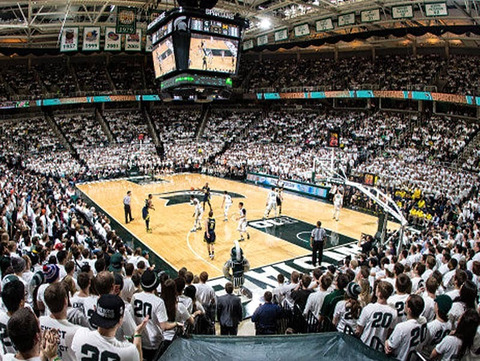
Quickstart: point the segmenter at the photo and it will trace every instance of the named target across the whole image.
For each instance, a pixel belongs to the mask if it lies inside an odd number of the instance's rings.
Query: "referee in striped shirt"
[[[128,191],[126,196],[125,196],[123,200],[125,216],[125,220],[126,224],[128,224],[130,218],[130,222],[134,220],[132,217],[131,210],[131,204],[130,206],[131,200],[131,191]]]
[[[318,255],[318,265],[321,266],[323,254],[323,249],[326,238],[326,231],[321,226],[321,221],[317,221],[317,227],[312,230],[310,240],[310,245],[313,251],[312,256],[312,264],[315,268],[317,265],[317,253]]]

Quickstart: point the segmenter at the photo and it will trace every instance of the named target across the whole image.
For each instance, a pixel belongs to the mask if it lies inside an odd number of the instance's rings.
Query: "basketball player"
[[[207,202],[211,211],[212,209],[210,201],[211,196],[210,192],[211,192],[208,182],[202,187],[201,191],[205,192],[204,193],[203,202],[203,210],[205,210],[205,205]]]
[[[228,193],[227,191],[224,191],[224,194],[222,204],[222,208],[224,208],[224,221],[228,221],[228,212],[233,202],[232,203],[232,198]]]
[[[207,244],[207,247],[209,254],[210,259],[214,260],[214,244],[216,239],[215,228],[216,222],[214,218],[213,217],[213,211],[209,210],[209,217],[205,222],[205,229],[204,240]]]
[[[334,219],[337,221],[339,221],[339,214],[343,204],[343,197],[339,190],[338,189],[334,197],[333,198],[334,207],[333,218]]]
[[[275,190],[275,187],[272,187],[268,194],[267,199],[266,205],[266,209],[264,215],[264,219],[268,217],[273,207],[275,214],[276,217],[277,215],[277,194]]]
[[[152,230],[149,226],[150,222],[150,216],[149,211],[150,209],[155,210],[155,209],[152,202],[153,197],[152,194],[149,194],[147,199],[145,200],[145,204],[142,210],[142,216],[145,221],[147,234],[152,232]]]
[[[194,223],[194,225],[191,231],[192,232],[196,232],[197,228],[198,230],[202,230],[201,221],[203,214],[204,209],[198,200],[192,194],[190,197],[190,204],[194,206],[195,210],[194,211],[193,217],[195,218]]]
[[[278,187],[280,188],[277,188],[276,198],[276,202],[278,211],[278,215],[281,215],[282,213],[283,194],[283,187]]]
[[[237,230],[239,231],[240,235],[240,241],[244,241],[243,233],[246,233],[247,237],[247,239],[251,239],[249,234],[246,230],[247,226],[247,222],[246,215],[247,212],[244,206],[243,202],[239,202],[239,215],[237,218],[238,223],[238,227]]]

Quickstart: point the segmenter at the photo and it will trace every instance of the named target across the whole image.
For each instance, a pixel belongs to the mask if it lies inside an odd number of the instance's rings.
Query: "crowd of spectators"
[[[374,59],[357,56],[341,58],[336,61],[331,57],[314,57],[253,60],[246,57],[241,60],[238,77],[234,79],[235,86],[249,92],[259,88],[272,88],[279,89],[293,87],[307,88],[322,87],[326,90],[353,90],[363,88],[383,90],[425,90],[425,86],[430,86],[430,90],[454,94],[477,95],[479,88],[477,72],[479,57],[453,54],[448,59],[436,54],[422,55],[379,55]],[[47,63],[43,60],[29,69],[26,63],[20,64],[9,64],[1,73],[11,87],[12,95],[6,88],[3,95],[7,98],[13,95],[36,99],[41,98],[43,93],[56,94],[60,96],[73,96],[78,90],[109,93],[115,90],[132,92],[158,89],[152,64],[139,58],[132,61],[121,59],[110,60],[107,64],[105,59],[98,58],[91,61],[72,62],[72,66],[67,65],[66,59],[54,59],[52,63]]]

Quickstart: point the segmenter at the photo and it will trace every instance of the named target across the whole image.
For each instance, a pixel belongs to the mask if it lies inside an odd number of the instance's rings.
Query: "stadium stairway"
[[[61,141],[65,148],[69,150],[69,151],[75,159],[80,160],[80,157],[77,151],[70,142],[69,142],[64,133],[58,124],[54,119],[53,113],[49,113],[45,112],[44,115],[47,122],[51,128],[55,133],[57,136]]]
[[[203,134],[205,128],[211,113],[211,105],[209,104],[203,104],[202,107],[202,112],[199,118],[200,119],[198,128],[197,129],[195,137],[196,141],[200,141],[199,140]]]
[[[67,68],[68,70],[72,75],[74,79],[75,83],[76,91],[79,92],[80,90],[80,86],[79,84],[77,75],[75,69],[72,65],[69,60],[69,58],[67,58]]]
[[[109,142],[112,143],[116,142],[114,138],[110,128],[108,122],[106,122],[104,118],[102,113],[98,110],[100,109],[95,109],[95,117],[100,124]]]
[[[149,134],[153,140],[157,154],[162,160],[164,156],[164,149],[163,142],[162,142],[157,129],[152,121],[150,116],[148,107],[146,106],[142,106],[142,112],[143,114],[149,130]]]
[[[461,168],[463,164],[465,164],[467,160],[472,154],[474,151],[479,149],[480,147],[480,131],[479,131],[464,148],[462,153],[460,154],[454,162],[454,166],[457,168]]]

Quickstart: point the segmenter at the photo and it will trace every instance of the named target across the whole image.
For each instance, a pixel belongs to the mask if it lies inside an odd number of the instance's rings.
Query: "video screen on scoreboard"
[[[175,55],[171,36],[166,38],[155,47],[152,52],[153,57],[155,77],[157,78],[161,77],[166,74],[176,70]]]
[[[219,37],[192,33],[191,36],[189,54],[189,69],[196,70],[201,70],[226,73],[235,74],[237,66],[238,52],[238,41]]]

